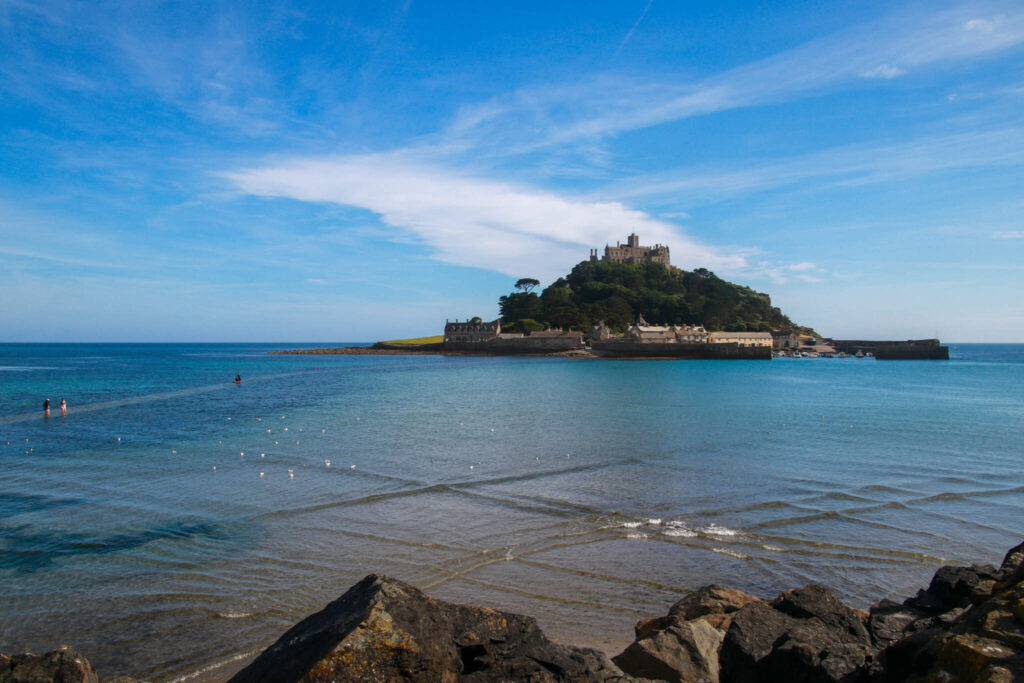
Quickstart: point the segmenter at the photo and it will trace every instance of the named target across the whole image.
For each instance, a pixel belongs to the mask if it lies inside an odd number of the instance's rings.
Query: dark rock
[[[842,681],[855,681],[861,676],[862,670],[871,660],[875,650],[867,637],[861,640],[843,633],[837,628],[827,626],[816,617],[804,621],[785,633],[775,644],[771,651],[757,664],[757,681],[785,681],[793,683],[830,683]]]
[[[890,644],[879,656],[876,681],[926,681],[936,680],[970,683],[986,681],[991,683],[1024,680],[1024,631],[1017,613],[1024,598],[1024,545],[1011,549],[999,571],[987,566],[961,567],[944,567],[938,571],[927,592],[932,597],[950,602],[957,599],[961,607],[911,623],[907,636]],[[930,627],[913,632],[925,622]]]
[[[737,611],[747,604],[760,600],[739,590],[716,584],[710,584],[699,589],[674,604],[669,611],[669,615],[679,620],[686,621],[707,615],[729,614]]]
[[[677,623],[633,643],[621,654],[613,658],[614,663],[624,672],[632,676],[677,683],[703,681],[717,682],[719,678],[719,651],[725,632],[700,618],[692,621]]]
[[[826,682],[833,683],[859,680],[873,664],[876,648],[864,621],[865,615],[857,613],[841,603],[834,595],[822,586],[812,585],[782,593],[771,604],[753,603],[742,608],[734,615],[720,651],[721,682],[726,683],[744,683],[758,681]]]
[[[636,626],[636,641],[612,660],[628,675],[675,682],[708,681],[715,683],[719,680],[719,650],[726,631],[731,623],[731,615],[744,606],[759,599],[738,590],[718,585],[709,585],[701,588],[674,604],[666,616],[639,622]]]
[[[621,671],[598,651],[555,644],[545,637],[532,618],[478,607],[457,605],[431,599],[416,588],[388,577],[369,575],[321,611],[298,623],[232,679],[232,683],[308,681],[492,681],[503,680],[554,681],[603,681],[624,679]]]
[[[919,610],[913,609],[887,599],[884,599],[869,609],[868,628],[873,644],[880,649],[885,648],[909,634],[915,631],[915,624],[919,624],[927,616]]]
[[[9,655],[0,654],[0,683],[97,683],[98,677],[87,660],[69,647],[64,646],[56,650],[39,655],[29,653]]]
[[[1024,542],[1008,551],[1001,565],[997,579],[1000,584],[1008,585],[1018,583],[1024,580]]]
[[[771,603],[774,608],[790,616],[801,619],[817,618],[828,628],[843,632],[857,642],[870,643],[870,636],[862,620],[849,608],[844,605],[825,587],[818,585],[810,585],[802,588],[786,591]]]
[[[940,600],[948,604],[951,608],[966,607],[973,603],[980,602],[987,598],[995,584],[997,569],[991,565],[974,565],[969,567],[944,566],[936,572],[928,588],[928,592]]]
[[[788,631],[798,624],[799,620],[783,613],[762,602],[755,602],[747,605],[736,612],[721,646],[719,658],[720,670],[720,680],[724,683],[744,683],[757,680],[757,664],[770,653],[778,640]]]

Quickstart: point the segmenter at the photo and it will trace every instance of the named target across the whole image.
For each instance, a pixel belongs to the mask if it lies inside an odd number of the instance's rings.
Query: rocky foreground
[[[321,611],[300,622],[231,679],[232,683],[307,681],[667,681],[735,683],[781,681],[797,683],[862,682],[1010,683],[1024,680],[1024,548],[1024,543],[1010,550],[1001,566],[941,567],[928,587],[901,603],[884,600],[867,611],[849,609],[823,586],[812,585],[787,591],[768,601],[717,584],[703,587],[673,605],[667,615],[637,623],[635,641],[612,660],[599,651],[552,643],[530,617],[434,600],[412,586],[384,576],[369,575]],[[0,655],[0,682],[97,682],[97,676],[85,659],[67,647],[45,654]],[[100,679],[108,683],[127,683],[135,679],[116,677]]]

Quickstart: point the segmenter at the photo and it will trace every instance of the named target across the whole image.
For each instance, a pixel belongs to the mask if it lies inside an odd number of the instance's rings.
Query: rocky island
[[[720,585],[703,586],[672,605],[666,615],[638,622],[634,642],[613,658],[595,650],[554,643],[546,637],[531,617],[431,599],[417,588],[383,575],[369,575],[323,609],[295,625],[231,679],[231,683],[272,683],[336,681],[488,681],[585,682],[670,681],[684,683],[928,683],[1008,683],[1024,680],[1024,542],[1008,551],[1001,565],[944,566],[936,572],[928,587],[900,603],[884,599],[865,611],[843,605],[827,588],[816,584],[785,591],[772,599],[763,599]],[[68,646],[45,654],[0,655],[0,683],[40,682],[89,683],[99,680],[87,661]],[[108,683],[128,683],[135,679],[119,676],[99,679]]]
[[[593,249],[589,260],[581,262],[538,294],[539,280],[521,277],[515,284],[513,293],[499,297],[500,318],[489,322],[477,317],[446,322],[443,337],[375,343],[371,346],[278,351],[285,354],[405,354],[562,355],[598,358],[768,359],[781,354],[793,355],[874,357],[880,359],[948,359],[948,349],[937,340],[877,341],[823,339],[811,328],[798,325],[771,303],[770,295],[723,280],[705,268],[687,271],[671,266],[668,246],[642,247],[636,234],[631,234],[626,245],[606,246],[602,259]]]

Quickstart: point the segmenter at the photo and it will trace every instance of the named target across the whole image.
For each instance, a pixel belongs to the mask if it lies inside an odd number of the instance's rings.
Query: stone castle
[[[670,258],[669,247],[657,244],[652,247],[643,246],[639,245],[639,237],[634,233],[627,238],[627,245],[618,244],[614,247],[606,245],[604,255],[601,260],[606,262],[621,263],[660,263],[666,266],[670,266]],[[590,262],[598,262],[598,249],[590,249]]]

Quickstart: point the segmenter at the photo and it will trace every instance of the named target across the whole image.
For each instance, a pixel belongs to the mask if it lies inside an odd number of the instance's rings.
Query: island
[[[414,339],[381,341],[369,346],[275,351],[284,354],[404,354],[495,355],[554,355],[585,358],[770,359],[774,357],[807,358],[948,359],[948,348],[935,339],[896,341],[837,340],[818,335],[812,328],[796,324],[773,304],[769,295],[722,279],[703,267],[689,272],[671,265],[668,245],[642,246],[636,233],[629,235],[626,244],[606,245],[603,256],[592,248],[589,259],[576,264],[570,272],[539,292],[540,281],[525,276],[516,282],[511,293],[498,298],[499,318],[488,322],[477,316],[446,321],[443,335]]]

